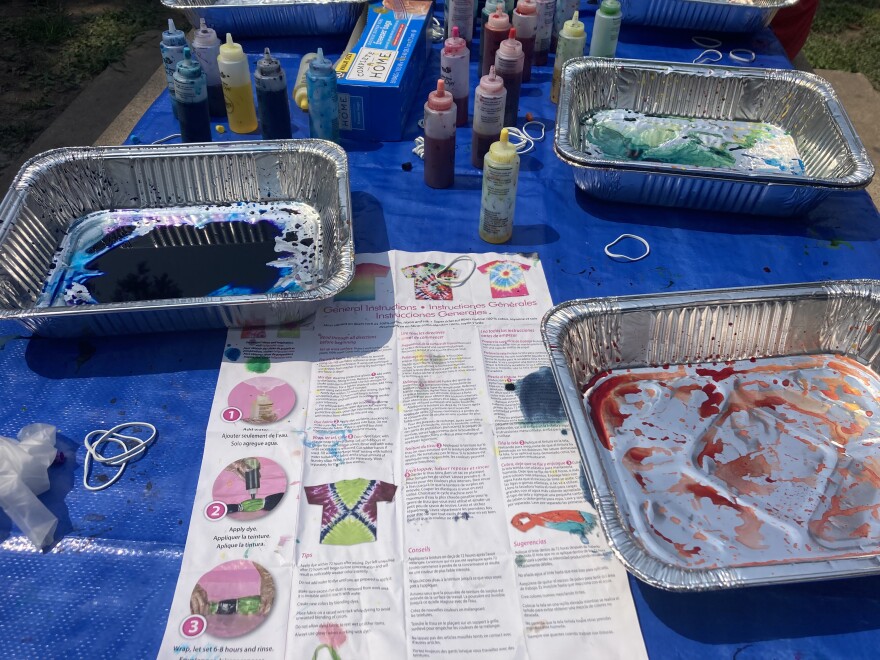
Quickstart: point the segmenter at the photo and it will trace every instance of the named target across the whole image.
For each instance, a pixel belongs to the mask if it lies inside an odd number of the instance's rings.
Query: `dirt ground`
[[[158,0],[0,0],[0,116],[5,120],[0,126],[0,178],[26,148],[64,109],[88,81],[121,57],[133,39],[148,29],[160,27],[167,14]],[[156,63],[161,63],[157,46]]]

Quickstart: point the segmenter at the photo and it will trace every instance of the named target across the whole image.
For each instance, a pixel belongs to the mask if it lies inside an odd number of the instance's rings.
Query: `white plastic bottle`
[[[479,228],[480,237],[489,243],[498,244],[508,242],[512,236],[520,160],[515,148],[508,140],[508,128],[501,130],[500,141],[493,143],[484,159],[481,205]]]
[[[448,0],[446,7],[448,10],[446,13],[446,32],[447,38],[453,37],[453,27],[457,27],[460,37],[465,40],[468,50],[470,50],[473,37],[475,0]]]
[[[482,170],[485,155],[493,144],[500,138],[501,131],[504,126],[504,115],[506,100],[506,92],[502,78],[495,73],[495,66],[491,66],[489,75],[483,76],[475,89],[474,112],[472,136],[472,166]]]
[[[595,16],[589,52],[590,57],[599,57],[614,58],[616,50],[622,19],[621,9],[619,0],[603,0]]]

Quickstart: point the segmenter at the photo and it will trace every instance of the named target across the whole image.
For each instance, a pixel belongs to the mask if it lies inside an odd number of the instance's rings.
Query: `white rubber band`
[[[720,51],[713,49],[705,50],[692,61],[696,64],[711,63],[720,61],[723,57]]]
[[[128,463],[141,457],[148,447],[156,437],[157,433],[156,427],[146,422],[130,422],[117,425],[109,430],[100,429],[92,431],[85,436],[84,443],[86,454],[83,466],[83,484],[86,489],[92,491],[99,491],[107,488],[117,482],[123,474]],[[93,461],[112,467],[118,467],[117,473],[107,481],[98,485],[89,484],[89,478]],[[143,428],[150,431],[150,435],[145,439],[131,435],[119,433],[123,429]],[[121,453],[110,456],[105,456],[100,453],[101,447],[109,443],[114,443],[122,449]]]
[[[730,59],[740,62],[747,63],[755,62],[756,56],[755,52],[748,49],[740,48],[742,49],[734,49],[729,52]]]
[[[623,234],[604,247],[604,252],[609,258],[632,262],[638,261],[647,257],[650,253],[650,246],[646,240],[639,236],[631,234]],[[627,255],[611,252],[609,249],[622,240],[627,238],[633,239],[640,242],[644,246],[645,251],[642,255],[635,257],[631,257]]]
[[[701,47],[705,49],[712,49],[721,48],[722,42],[715,38],[704,36],[694,36],[691,41],[696,45]]]

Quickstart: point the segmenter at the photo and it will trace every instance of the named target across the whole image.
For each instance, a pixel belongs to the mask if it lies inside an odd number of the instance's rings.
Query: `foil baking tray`
[[[228,32],[237,37],[294,36],[350,33],[355,25],[366,0],[218,0],[214,2],[202,0],[161,0],[164,6],[184,13],[191,24],[197,29],[202,18],[221,35]]]
[[[773,18],[778,10],[796,4],[799,0],[621,0],[622,20],[626,23],[684,29],[698,29],[717,32],[755,32],[767,26]]]
[[[816,75],[800,71],[679,64],[617,59],[579,58],[565,64],[554,145],[558,157],[573,167],[576,184],[587,193],[605,200],[775,216],[790,216],[804,214],[834,191],[862,189],[869,184],[875,171],[868,155],[830,84]],[[732,121],[764,122],[787,131],[794,140],[805,170],[803,177],[714,167],[688,166],[605,157],[585,150],[583,119],[600,110],[624,109],[648,115]]]
[[[880,282],[873,279],[577,300],[560,304],[546,314],[541,325],[553,372],[578,444],[594,504],[611,547],[630,572],[646,583],[669,590],[692,591],[826,579],[880,573],[880,298]]]
[[[0,320],[14,319],[36,334],[52,336],[149,332],[294,323],[312,314],[322,303],[346,287],[353,277],[353,247],[347,155],[339,146],[323,140],[304,140],[56,149],[34,157],[23,166],[0,205]],[[112,273],[122,279],[101,293],[89,286]],[[196,296],[189,280],[209,276]],[[249,283],[256,276],[264,288]]]

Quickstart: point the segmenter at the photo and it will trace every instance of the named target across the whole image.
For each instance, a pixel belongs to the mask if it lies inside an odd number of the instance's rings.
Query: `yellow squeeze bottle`
[[[227,33],[225,43],[220,46],[218,60],[220,75],[230,128],[235,133],[250,133],[255,131],[258,126],[248,63],[240,44],[233,42],[231,34]]]

